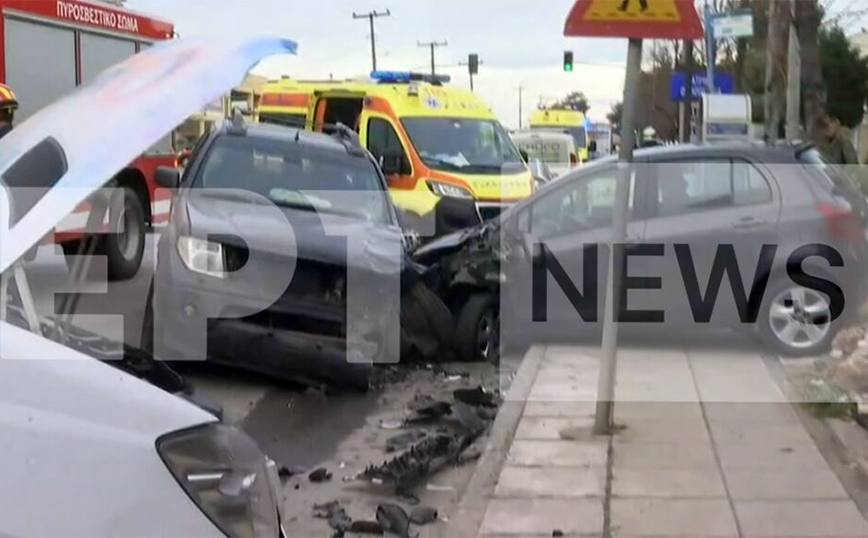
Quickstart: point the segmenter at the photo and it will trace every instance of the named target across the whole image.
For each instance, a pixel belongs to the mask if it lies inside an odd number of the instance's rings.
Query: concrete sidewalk
[[[520,419],[492,493],[477,509],[483,509],[478,536],[536,536],[701,537],[868,537],[868,523],[821,454],[757,353],[747,351],[627,350],[620,351],[615,422],[625,428],[613,438],[594,438],[591,434],[599,362],[596,349],[572,347],[546,347],[543,351],[523,404]]]

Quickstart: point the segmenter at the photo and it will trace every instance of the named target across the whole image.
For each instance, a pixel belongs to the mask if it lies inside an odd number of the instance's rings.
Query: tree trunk
[[[806,130],[811,140],[816,140],[815,125],[816,119],[825,115],[827,98],[820,60],[818,37],[822,14],[817,0],[797,0],[796,5],[796,23],[802,55],[802,71],[803,103],[805,114]]]

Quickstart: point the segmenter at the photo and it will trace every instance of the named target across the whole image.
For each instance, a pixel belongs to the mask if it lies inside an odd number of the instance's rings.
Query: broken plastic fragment
[[[332,474],[325,468],[318,468],[310,473],[308,477],[311,482],[318,483],[329,481],[332,477]]]
[[[426,525],[437,520],[438,515],[438,511],[433,508],[425,506],[417,506],[411,510],[409,517],[411,522],[418,525]]]
[[[400,506],[388,503],[385,503],[378,506],[376,512],[376,519],[385,532],[393,533],[403,538],[411,538],[410,531],[410,520],[408,515]]]
[[[396,430],[401,429],[404,425],[404,420],[400,419],[393,419],[389,420],[381,420],[379,424],[380,428],[386,430]]]

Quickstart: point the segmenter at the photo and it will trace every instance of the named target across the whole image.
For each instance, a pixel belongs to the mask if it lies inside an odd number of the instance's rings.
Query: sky
[[[563,38],[563,22],[574,0],[320,0],[316,2],[296,0],[128,0],[126,7],[173,21],[179,35],[274,35],[291,38],[299,43],[298,56],[275,57],[262,63],[253,71],[274,78],[284,75],[302,79],[359,77],[372,71],[368,20],[353,20],[353,13],[390,10],[391,16],[375,20],[379,69],[430,71],[430,49],[419,47],[418,42],[447,41],[449,46],[436,49],[437,72],[451,75],[453,85],[469,86],[467,69],[457,64],[466,61],[468,53],[478,53],[483,63],[474,82],[477,93],[488,102],[507,128],[519,127],[519,87],[523,87],[521,113],[524,123],[541,101],[550,102],[574,91],[583,91],[591,102],[590,117],[603,122],[613,103],[622,100],[626,39]],[[563,51],[574,50],[576,67],[574,73],[563,73]]]

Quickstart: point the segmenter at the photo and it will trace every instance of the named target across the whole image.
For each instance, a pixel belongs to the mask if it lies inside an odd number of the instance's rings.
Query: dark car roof
[[[793,163],[796,159],[797,153],[810,148],[810,146],[781,145],[773,146],[758,142],[732,142],[734,143],[711,144],[684,144],[656,147],[636,150],[634,156],[637,161],[646,160],[654,162],[664,162],[671,159],[707,158],[719,156],[724,157],[740,156],[767,163]],[[617,156],[612,156],[600,161],[617,162]]]
[[[292,127],[265,123],[247,123],[243,134],[235,134],[231,121],[227,121],[221,127],[220,134],[265,138],[312,146],[320,149],[344,152],[349,152],[348,147],[339,137]]]

